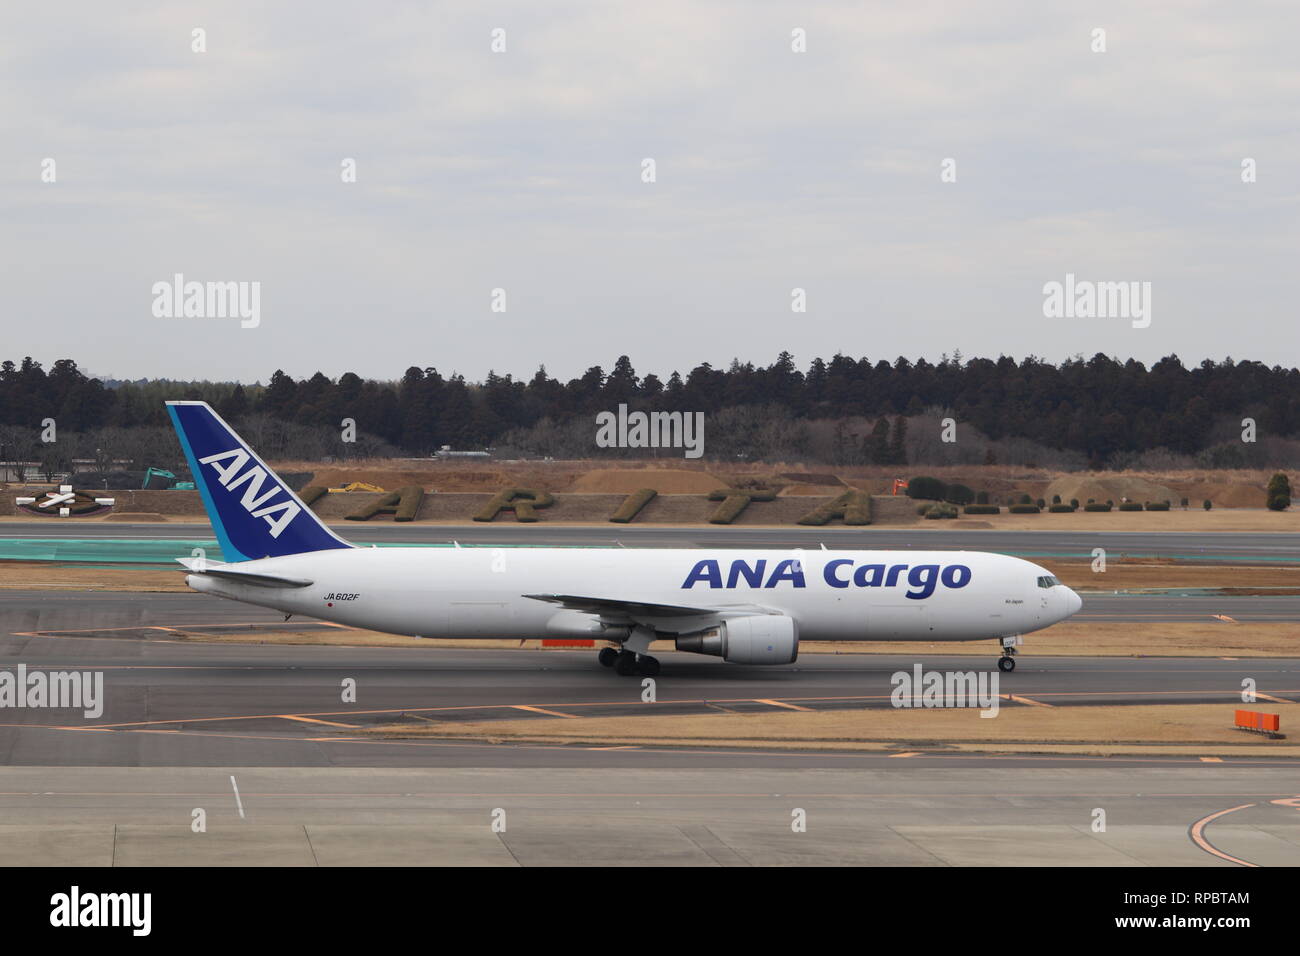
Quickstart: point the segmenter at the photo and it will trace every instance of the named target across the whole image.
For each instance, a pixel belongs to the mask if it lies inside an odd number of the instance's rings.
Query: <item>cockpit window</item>
[[[1040,588],[1051,588],[1060,585],[1060,581],[1053,576],[1041,576],[1037,578],[1037,586]]]

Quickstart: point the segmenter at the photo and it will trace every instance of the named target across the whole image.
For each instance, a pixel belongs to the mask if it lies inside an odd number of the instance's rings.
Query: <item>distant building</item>
[[[30,461],[7,461],[0,463],[0,482],[20,482],[26,480],[39,481],[41,477],[40,472],[40,462]]]
[[[466,451],[452,450],[449,445],[444,445],[434,453],[434,457],[441,459],[458,458],[482,459],[491,457],[490,452],[484,450],[480,451]]]

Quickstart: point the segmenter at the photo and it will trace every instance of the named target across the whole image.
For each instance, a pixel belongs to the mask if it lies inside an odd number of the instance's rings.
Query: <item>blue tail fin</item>
[[[166,404],[226,561],[231,562],[349,547],[349,543],[335,535],[205,402],[175,401]]]

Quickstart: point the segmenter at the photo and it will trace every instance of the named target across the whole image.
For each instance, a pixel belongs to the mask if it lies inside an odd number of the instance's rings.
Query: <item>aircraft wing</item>
[[[193,557],[175,558],[190,573],[206,575],[260,587],[275,588],[301,588],[309,586],[315,582],[305,579],[251,572],[240,569],[238,565],[216,563]]]
[[[782,614],[779,610],[758,605],[747,604],[692,606],[603,597],[557,594],[527,594],[523,597],[559,605],[564,608],[596,615],[608,623],[635,623],[656,624],[685,623],[689,618],[721,620],[729,617]]]

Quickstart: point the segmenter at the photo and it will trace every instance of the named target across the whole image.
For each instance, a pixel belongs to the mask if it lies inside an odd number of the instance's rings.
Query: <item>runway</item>
[[[0,667],[102,671],[106,706],[97,720],[69,711],[0,710],[0,865],[46,863],[89,866],[266,864],[271,865],[978,865],[1231,866],[1300,864],[1300,786],[1293,761],[1279,758],[1108,757],[957,753],[925,748],[892,753],[520,744],[360,737],[365,726],[409,721],[544,717],[528,707],[575,714],[759,712],[790,703],[813,709],[884,707],[892,671],[912,667],[970,670],[993,663],[973,657],[806,655],[790,668],[744,668],[690,655],[664,654],[656,704],[641,703],[639,681],[618,679],[585,652],[183,643],[161,628],[176,625],[224,630],[279,623],[275,615],[200,595],[0,591]],[[1041,702],[1235,701],[1245,675],[1278,701],[1300,701],[1300,660],[1024,658],[1002,689]],[[339,700],[344,678],[356,680],[356,703]],[[207,833],[191,830],[194,809],[204,810]],[[1105,833],[1092,827],[1098,808],[1109,814]]]
[[[572,749],[540,755],[538,749],[355,738],[367,726],[404,721],[456,721],[543,716],[532,709],[595,717],[646,713],[638,681],[620,678],[596,664],[591,651],[445,648],[385,648],[194,643],[174,632],[256,635],[258,628],[281,625],[279,615],[201,595],[0,591],[4,625],[0,663],[44,670],[91,670],[105,673],[106,705],[98,720],[34,710],[9,710],[0,731],[0,761],[10,765],[315,765],[438,766],[566,764],[699,765],[701,757],[675,751],[622,757]],[[743,667],[692,654],[663,654],[655,713],[761,712],[791,704],[813,710],[888,706],[892,674],[920,663],[928,670],[991,669],[995,655],[938,657],[921,646],[892,655],[806,654],[788,668]],[[1300,659],[1022,657],[1016,673],[1005,680],[1016,696],[1057,704],[1229,702],[1238,699],[1243,677],[1254,678],[1260,690],[1284,700],[1300,700]],[[708,754],[707,761],[746,766],[786,766],[789,754]],[[342,704],[339,688],[346,677],[357,681],[357,702]],[[839,765],[844,757],[807,754],[810,764]],[[1162,598],[1126,598],[1122,603],[1163,602]]]
[[[1090,558],[1092,549],[1104,545],[1112,557],[1147,556],[1200,560],[1287,563],[1300,561],[1300,543],[1294,535],[1253,533],[1119,532],[1100,530],[1094,532],[966,530],[911,528],[821,528],[625,526],[570,526],[547,524],[448,525],[345,522],[332,526],[343,538],[363,544],[432,544],[456,541],[468,545],[513,545],[669,547],[773,548],[892,549],[986,550],[1022,556]],[[130,524],[126,523],[33,521],[0,523],[0,541],[63,538],[212,542],[208,523]]]
[[[835,865],[880,866],[1293,866],[1300,862],[1300,813],[1294,769],[1222,764],[1152,768],[1077,766],[1070,768],[922,769],[895,761],[893,767],[809,769],[540,769],[519,773],[488,769],[419,770],[227,767],[220,770],[28,768],[0,771],[0,865],[129,866],[281,865],[680,866]],[[197,811],[202,813],[207,831],[193,832]]]

